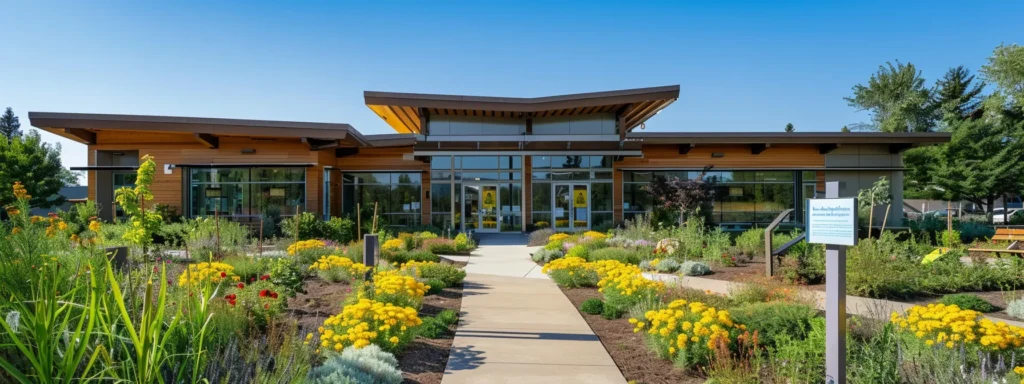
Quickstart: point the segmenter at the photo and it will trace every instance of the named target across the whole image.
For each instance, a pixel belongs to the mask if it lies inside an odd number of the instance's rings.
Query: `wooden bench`
[[[1003,253],[1019,255],[1024,255],[1024,250],[1010,249],[998,249],[976,248],[969,248],[968,251],[971,252],[984,252],[999,253]]]
[[[997,228],[995,235],[992,236],[991,240],[1002,241],[1007,241],[1024,240],[1024,229],[1012,228]]]

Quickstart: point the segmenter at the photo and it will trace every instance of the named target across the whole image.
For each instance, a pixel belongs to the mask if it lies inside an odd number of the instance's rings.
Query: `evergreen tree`
[[[59,144],[52,146],[42,141],[38,132],[31,130],[28,134],[15,137],[9,141],[0,140],[0,207],[11,204],[15,200],[10,186],[20,180],[32,197],[30,204],[34,207],[41,207],[45,208],[64,203],[64,197],[59,195],[60,189],[76,180],[75,176],[67,169],[63,167],[60,158],[61,149]]]
[[[872,116],[871,130],[886,132],[924,132],[931,131],[935,124],[935,116],[931,90],[925,87],[925,79],[912,63],[903,64],[897,61],[895,65],[888,63],[884,66],[880,66],[878,72],[871,76],[867,85],[858,84],[853,87],[854,96],[845,98],[849,105],[870,112]]]
[[[18,117],[13,112],[12,107],[7,107],[4,113],[0,118],[0,132],[7,140],[9,142],[15,137],[21,135],[20,124]]]
[[[842,134],[843,133],[848,133],[852,131],[848,128],[848,127],[844,125],[841,129]]]
[[[939,113],[939,117],[945,120],[954,119],[965,119],[975,114],[981,106],[982,102],[981,94],[986,84],[983,82],[973,83],[974,77],[969,70],[962,66],[958,66],[949,70],[936,84],[935,98],[933,106]]]
[[[785,132],[789,133],[794,132],[794,127],[792,123],[788,123],[785,128]]]

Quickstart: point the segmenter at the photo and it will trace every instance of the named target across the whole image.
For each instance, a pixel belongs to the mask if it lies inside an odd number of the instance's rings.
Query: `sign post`
[[[839,198],[839,182],[827,182],[825,199],[809,199],[807,213],[808,243],[826,244],[826,373],[825,384],[846,384],[846,338],[847,330],[846,307],[846,248],[857,244],[857,203],[855,198]]]

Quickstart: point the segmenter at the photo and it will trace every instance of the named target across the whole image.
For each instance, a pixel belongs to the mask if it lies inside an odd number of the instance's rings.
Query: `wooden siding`
[[[98,131],[97,136],[97,144],[89,146],[89,165],[95,165],[94,150],[138,150],[140,156],[151,155],[157,164],[157,168],[153,184],[154,202],[177,207],[184,214],[182,182],[186,170],[182,168],[174,168],[171,174],[164,174],[164,164],[252,163],[257,164],[284,163],[319,163],[322,155],[318,152],[313,152],[298,139],[288,139],[256,140],[244,137],[219,137],[219,148],[211,149],[198,142],[192,134],[163,132]],[[306,170],[306,210],[316,212],[320,210],[322,167],[311,167]],[[89,199],[95,199],[95,171],[89,171]],[[242,149],[255,149],[255,154],[241,154]]]
[[[615,163],[616,168],[677,168],[698,169],[710,165],[720,169],[765,168],[787,168],[824,167],[825,159],[816,146],[802,145],[773,145],[757,155],[752,154],[749,146],[697,146],[693,148],[686,154],[680,154],[678,146],[674,145],[644,145],[643,150],[643,157],[629,157]],[[712,157],[712,153],[723,153],[724,157]]]

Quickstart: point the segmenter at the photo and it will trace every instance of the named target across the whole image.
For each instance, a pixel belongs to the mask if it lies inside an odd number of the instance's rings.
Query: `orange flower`
[[[20,181],[16,181],[13,186],[13,192],[16,199],[21,200],[30,199],[31,197]]]

